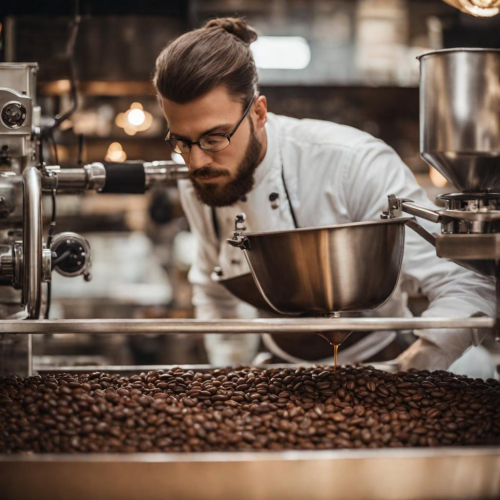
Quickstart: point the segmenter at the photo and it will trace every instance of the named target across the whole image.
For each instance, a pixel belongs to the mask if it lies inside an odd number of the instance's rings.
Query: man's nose
[[[213,160],[210,154],[203,150],[197,145],[192,145],[191,150],[189,161],[189,167],[191,170],[195,170],[210,164]]]

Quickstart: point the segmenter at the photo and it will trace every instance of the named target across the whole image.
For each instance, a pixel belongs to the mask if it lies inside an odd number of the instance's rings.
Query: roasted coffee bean
[[[332,367],[288,368],[223,368],[200,372],[178,368],[165,371],[157,370],[127,377],[96,372],[90,375],[59,374],[26,378],[0,377],[0,453],[35,452],[112,452],[116,453],[214,451],[397,447],[401,446],[500,445],[500,385],[496,380],[481,381],[453,375],[443,371],[430,372],[413,370],[390,374],[367,367],[338,367],[334,375]]]

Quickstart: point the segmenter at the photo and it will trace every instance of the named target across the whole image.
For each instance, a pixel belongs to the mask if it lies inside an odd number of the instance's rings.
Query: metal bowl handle
[[[435,211],[418,205],[412,202],[412,200],[402,198],[398,198],[394,195],[388,195],[388,211],[381,213],[381,219],[394,219],[402,216],[403,212],[409,213],[411,215],[418,216],[435,223],[445,222],[445,218]],[[416,232],[429,243],[435,247],[436,245],[436,237],[419,224],[416,219],[412,218],[406,222],[406,225]]]
[[[250,250],[250,243],[247,237],[242,235],[242,232],[246,230],[246,227],[243,225],[246,219],[245,212],[240,214],[236,215],[234,229],[232,238],[226,240],[231,246],[240,248],[242,250]]]
[[[436,247],[436,237],[419,224],[415,219],[411,219],[406,222],[406,225],[416,232],[423,238],[428,242],[435,247]]]
[[[226,239],[227,243],[234,247],[240,248],[242,250],[250,250],[251,246],[250,247],[250,242],[248,238],[240,234],[234,236],[230,239]]]

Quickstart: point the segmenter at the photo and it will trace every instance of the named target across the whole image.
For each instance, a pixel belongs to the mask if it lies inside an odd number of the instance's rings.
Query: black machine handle
[[[127,194],[143,194],[146,190],[146,176],[143,162],[126,162],[120,163],[106,162],[102,162],[106,171],[106,179],[104,187],[101,191],[102,193]]]

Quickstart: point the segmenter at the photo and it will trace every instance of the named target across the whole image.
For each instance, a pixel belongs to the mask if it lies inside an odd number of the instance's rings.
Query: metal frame
[[[43,248],[42,239],[43,235],[42,212],[42,194],[41,175],[36,167],[29,167],[23,171],[23,208],[24,212],[23,229],[23,266],[24,270],[23,277],[23,304],[27,306],[27,311],[29,319],[36,319],[40,316],[41,300],[42,272],[42,254]]]
[[[0,333],[23,334],[71,333],[76,334],[185,334],[218,333],[247,334],[254,333],[311,333],[341,331],[376,331],[399,330],[442,329],[469,328],[474,329],[494,329],[496,319],[487,317],[450,318],[316,318],[314,317],[284,319],[280,318],[241,320],[152,319],[128,320],[119,319],[51,320],[0,320]]]

